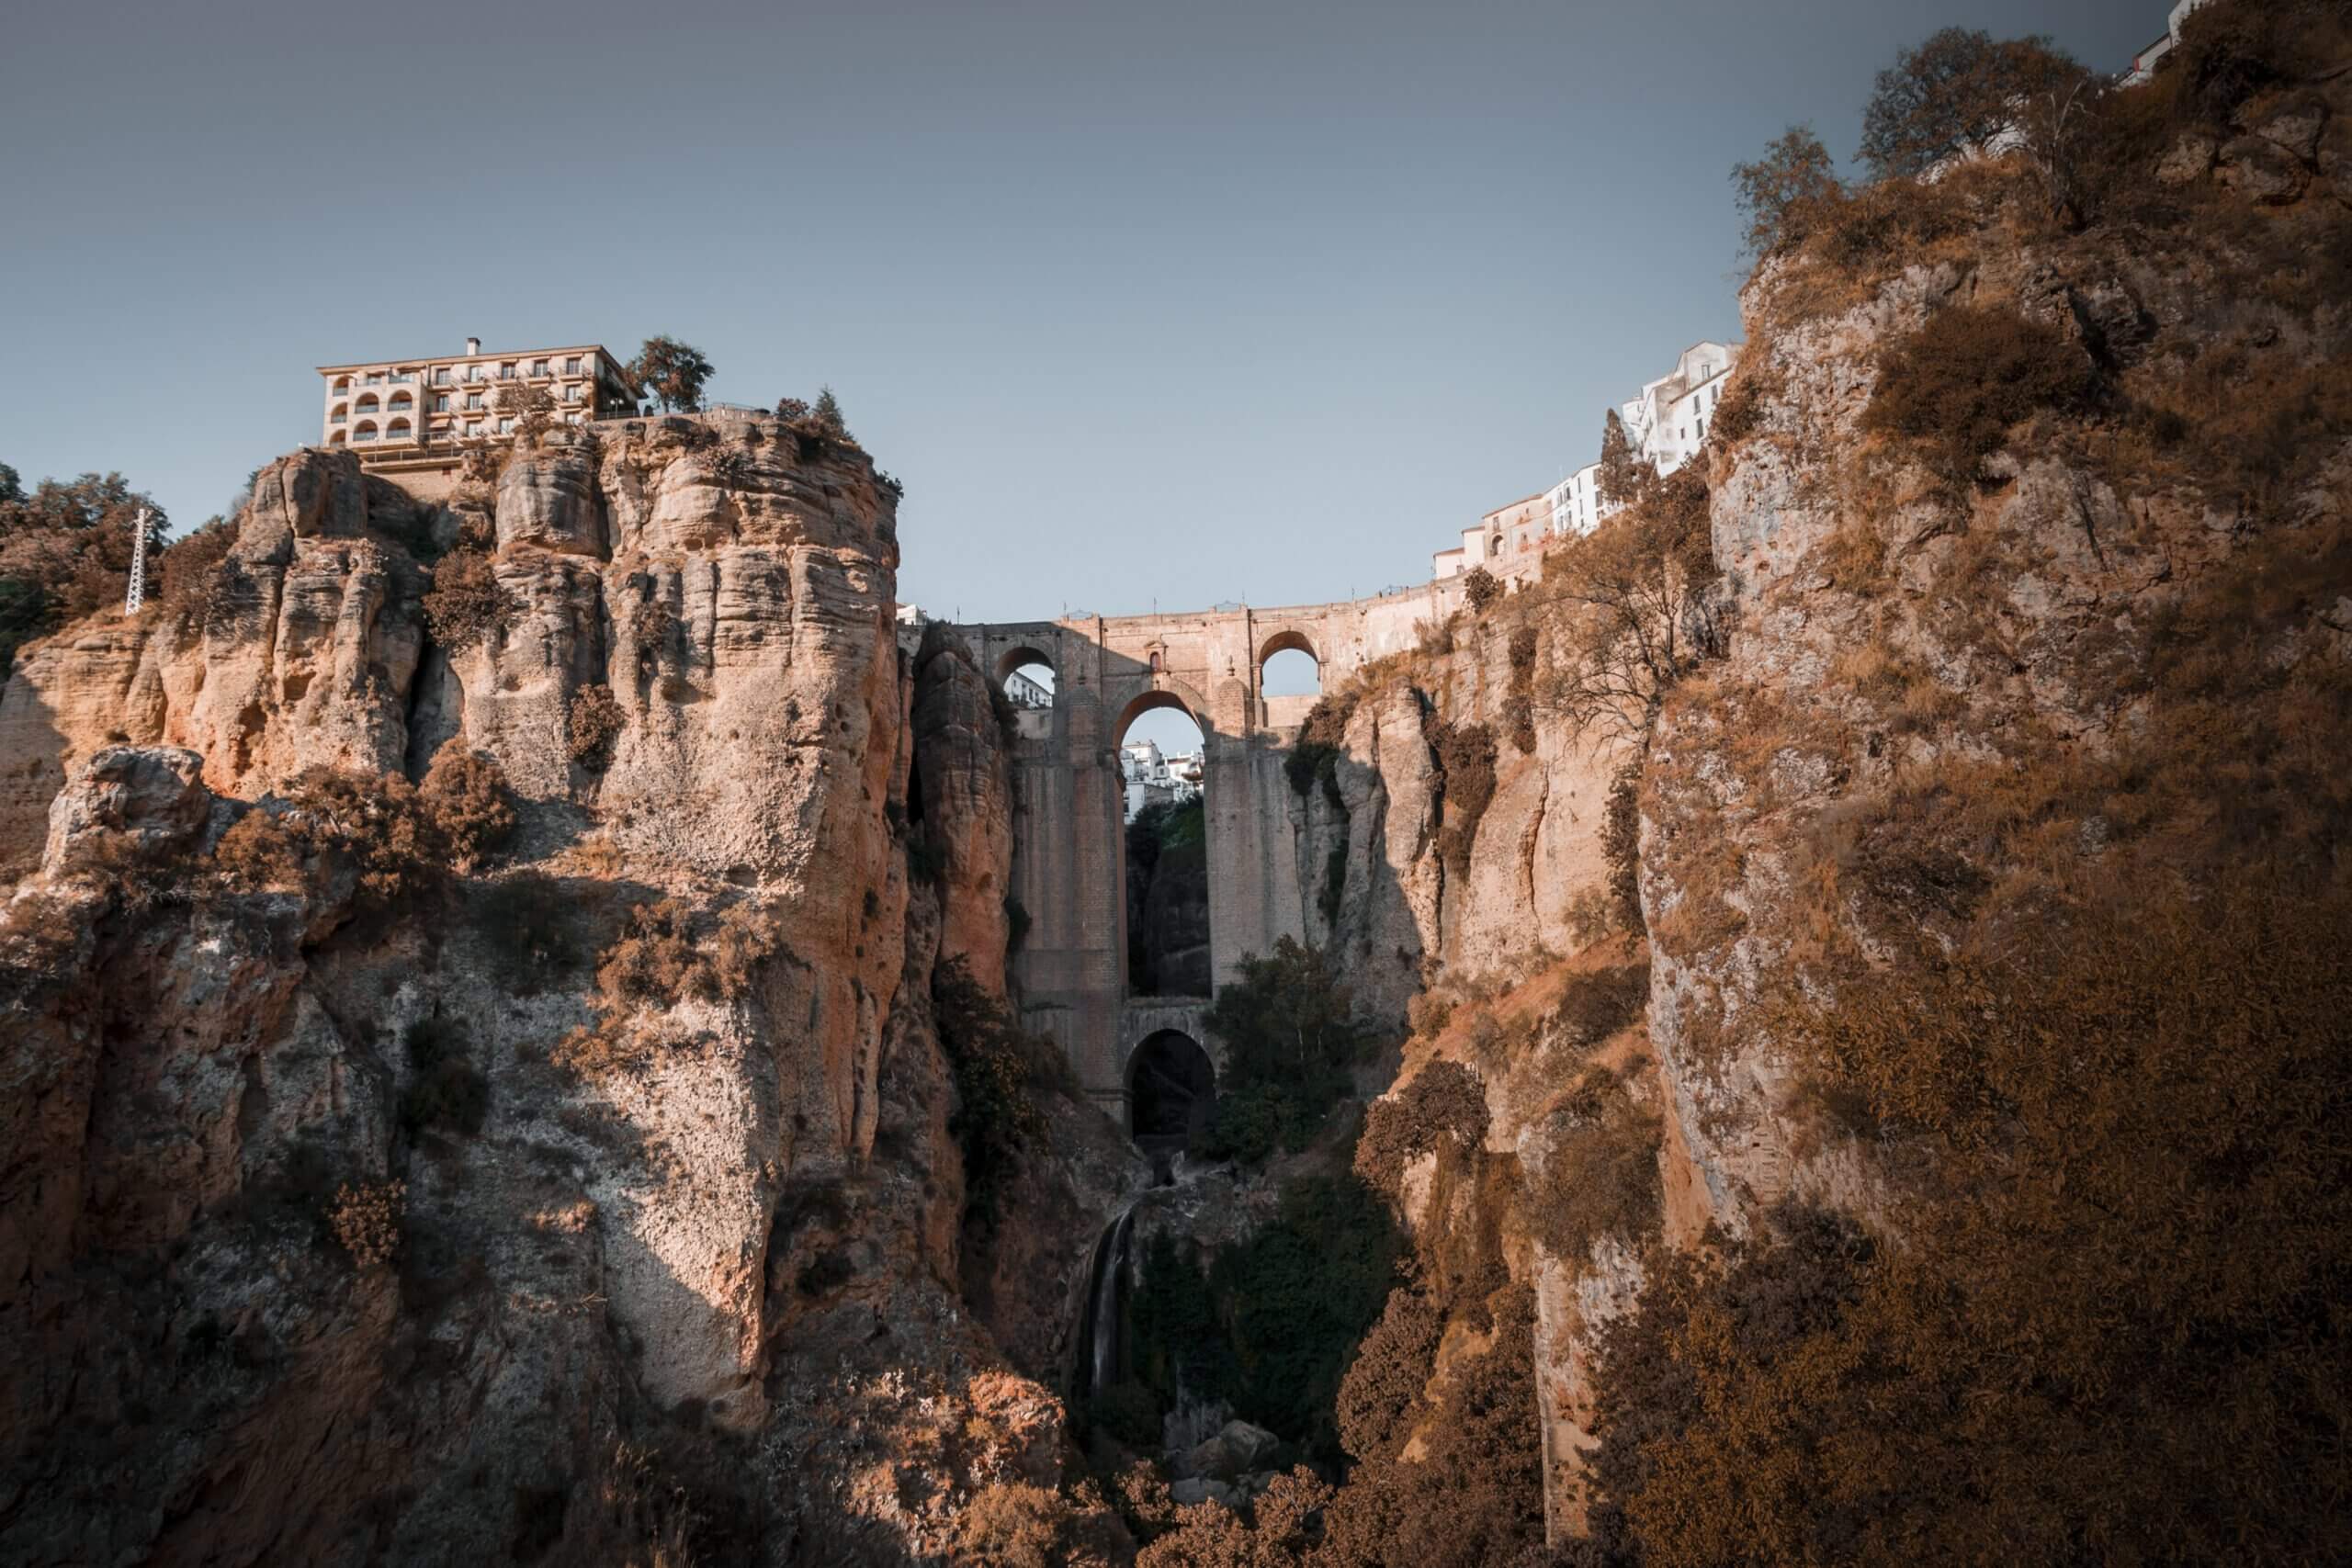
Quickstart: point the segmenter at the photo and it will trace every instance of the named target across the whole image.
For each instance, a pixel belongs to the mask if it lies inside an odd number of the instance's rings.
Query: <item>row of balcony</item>
[[[441,386],[486,383],[492,381],[536,381],[587,379],[595,374],[594,367],[583,365],[560,369],[524,369],[501,367],[493,372],[480,365],[466,366],[462,375],[453,375],[450,367],[435,367],[432,385]],[[372,373],[356,383],[346,377],[330,389],[330,396],[343,395],[369,387],[421,383],[420,374],[415,371],[386,375]]]

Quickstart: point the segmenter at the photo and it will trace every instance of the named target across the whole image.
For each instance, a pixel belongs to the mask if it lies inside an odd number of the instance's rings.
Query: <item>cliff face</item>
[[[11,1561],[485,1561],[626,1550],[695,1516],[697,1551],[938,1552],[959,1497],[996,1483],[1055,1481],[1064,1459],[1058,1404],[1016,1374],[957,1296],[963,1172],[949,1123],[957,1098],[930,1009],[934,967],[949,956],[1001,987],[1011,803],[985,686],[950,656],[903,665],[893,637],[894,499],[861,451],[771,419],[718,415],[608,425],[602,439],[524,451],[444,509],[418,505],[338,455],[304,451],[268,466],[205,603],[83,625],[28,652],[0,705],[13,759],[0,838],[23,880],[8,913],[7,1148],[0,1162],[0,1325],[11,1366],[0,1534]],[[494,762],[520,808],[508,870],[454,877],[403,848],[413,813],[396,794],[326,806],[305,770],[420,776],[445,752]],[[1033,1178],[1052,1204],[1021,1243],[1041,1269],[1074,1269],[1095,1220],[1057,1165]],[[250,857],[270,828],[342,845],[291,867]],[[908,837],[946,843],[936,875],[910,877]]]
[[[2343,1179],[2299,1131],[2315,1043],[2297,1009],[2343,993],[2339,941],[2303,925],[2339,909],[2347,641],[2344,539],[2352,446],[2344,411],[2344,234],[2341,79],[2252,94],[2233,111],[2236,140],[2167,127],[2165,99],[2145,108],[2093,222],[2052,224],[2013,168],[1855,197],[1852,225],[1764,266],[1744,297],[1749,343],[1700,472],[1711,653],[1664,682],[1645,745],[1610,745],[1546,695],[1572,686],[1591,569],[1571,545],[1535,583],[1351,690],[1332,786],[1301,796],[1303,886],[1344,864],[1328,930],[1362,995],[1412,1018],[1390,1107],[1419,1141],[1388,1187],[1417,1230],[1453,1246],[1493,1225],[1509,1277],[1532,1287],[1551,1523],[1580,1532],[1605,1426],[1592,1405],[1602,1337],[1648,1300],[1658,1268],[1752,1256],[1828,1214],[1863,1238],[1968,1236],[1905,1304],[1970,1303],[1935,1338],[1997,1332],[2015,1364],[2055,1364],[2040,1311],[2082,1322],[2129,1298],[2132,1335],[2066,1350],[2071,1375],[2180,1389],[2209,1374],[2166,1361],[2186,1321],[2233,1311],[2237,1202],[2292,1187],[2262,1224],[2293,1229],[2334,1205]],[[2030,1452],[2050,1413],[1930,1354],[1821,1301],[1812,1348],[1937,1383],[1918,1419],[1958,1387],[2006,1413],[1986,1453]],[[1660,1561],[1709,1561],[1712,1522],[1676,1507],[1745,1495],[1738,1439],[1712,1428],[1643,1530]],[[2025,1476],[2094,1498],[2165,1423],[2206,1418],[2194,1401],[2164,1418],[2110,1409],[2114,1459],[1984,1460],[1984,1495],[2013,1495]],[[1608,784],[1630,762],[1642,931],[1606,936]],[[1432,1066],[1476,1073],[1488,1161],[1515,1160],[1516,1188],[1445,1149]],[[1497,769],[1465,857],[1442,842],[1461,811],[1460,726],[1495,730]],[[2254,1503],[2259,1482],[2174,1478],[2277,1541],[2315,1542],[2311,1517]],[[1536,628],[1531,755],[1505,738],[1513,671],[1501,651],[1521,625]],[[2265,1274],[2278,1299],[2317,1300],[2343,1252],[2332,1220],[2324,1254]],[[2178,1274],[2165,1290],[2100,1262],[2160,1232]],[[1655,1168],[1637,1203],[1600,1204],[1611,1145]],[[1588,1006],[1597,977],[1647,966],[1639,1014]],[[2254,1003],[2207,985],[2205,958],[2242,942],[2270,956],[2231,960]],[[2170,1041],[2164,1016],[2188,1009],[2234,1046]],[[2305,1372],[2235,1368],[2212,1387],[2291,1388]],[[1849,1437],[1894,1407],[1883,1387],[1860,1397]],[[1742,1339],[1754,1380],[1797,1375]],[[2241,1455],[2249,1473],[2287,1462],[2290,1443]],[[2037,1045],[2003,1035],[2021,1019],[2059,1033]],[[1436,1356],[1426,1399],[1443,1408],[1449,1362]],[[2200,1162],[2217,1139],[2233,1148],[2229,1175]],[[1904,1495],[1935,1496],[1924,1461]],[[1795,1402],[1826,1409],[1834,1377]]]

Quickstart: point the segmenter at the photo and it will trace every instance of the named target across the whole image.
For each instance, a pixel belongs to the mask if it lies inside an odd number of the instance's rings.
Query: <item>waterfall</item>
[[[1114,1215],[1098,1239],[1092,1255],[1088,1292],[1080,1318],[1072,1404],[1081,1404],[1098,1391],[1118,1381],[1122,1321],[1121,1302],[1125,1288],[1134,1212],[1132,1201]]]

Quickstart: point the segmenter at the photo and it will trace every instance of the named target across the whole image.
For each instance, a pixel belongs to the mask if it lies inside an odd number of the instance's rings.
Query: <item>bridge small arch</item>
[[[1197,1146],[1206,1134],[1215,1103],[1216,1076],[1212,1058],[1199,1042],[1180,1029],[1162,1028],[1147,1036],[1131,1055],[1126,1069],[1128,1131],[1132,1141],[1157,1158]]]
[[[1257,653],[1257,674],[1260,694],[1270,697],[1318,695],[1322,689],[1322,658],[1304,633],[1293,627],[1278,632],[1265,640]]]
[[[1036,647],[1024,645],[1009,649],[997,660],[994,678],[997,687],[1012,701],[1015,708],[1035,711],[1049,710],[1058,704],[1058,673],[1051,660]]]

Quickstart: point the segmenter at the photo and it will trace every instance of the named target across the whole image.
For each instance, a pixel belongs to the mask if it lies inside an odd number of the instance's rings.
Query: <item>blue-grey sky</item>
[[[119,468],[187,526],[220,509],[251,468],[318,434],[318,364],[363,358],[603,341],[624,354],[656,332],[694,342],[718,365],[711,397],[761,405],[831,383],[876,460],[903,479],[901,596],[941,615],[1001,618],[1332,599],[1426,576],[1429,553],[1483,510],[1546,486],[1595,454],[1601,413],[1698,338],[1736,333],[1736,227],[1725,172],[1791,121],[1811,120],[1841,156],[1851,152],[1873,71],[1939,25],[2046,32],[2089,62],[2116,67],[2163,28],[2163,0],[1636,0],[1632,4],[1175,3],[490,3],[345,6],[240,0],[161,5],[24,0],[0,36],[0,458],[33,478]]]

